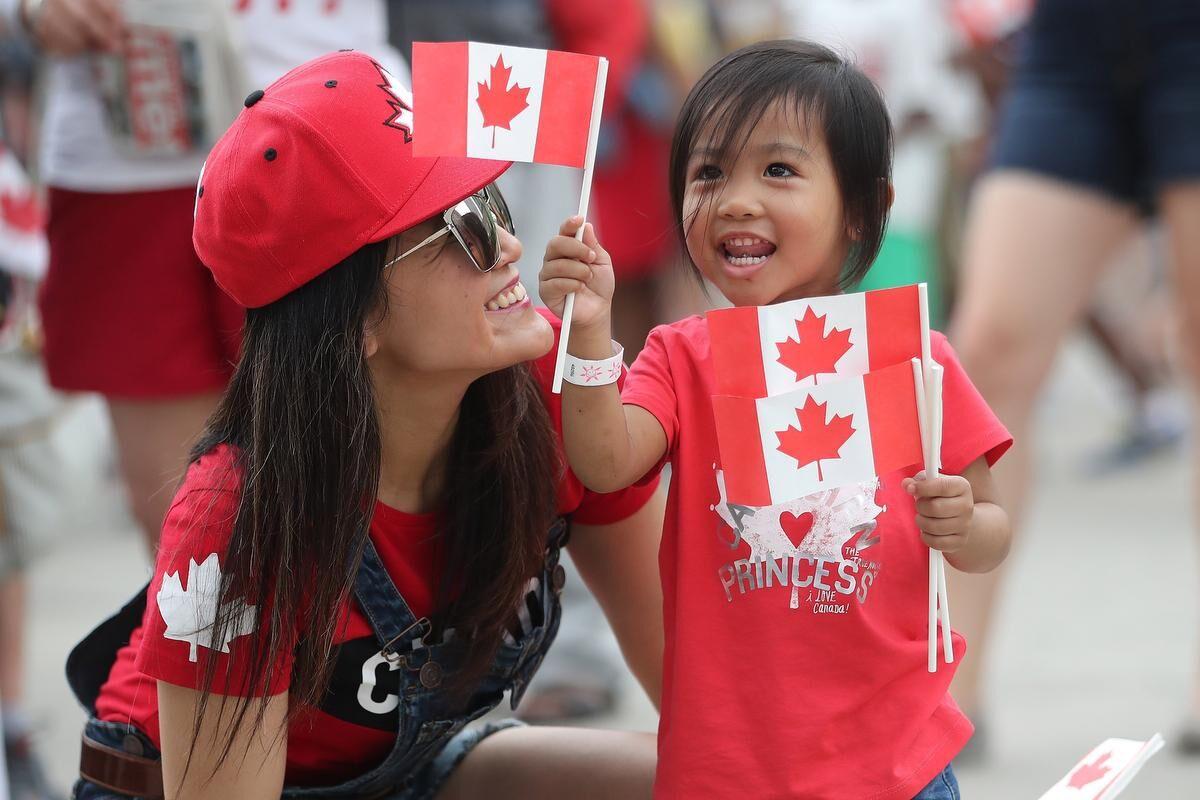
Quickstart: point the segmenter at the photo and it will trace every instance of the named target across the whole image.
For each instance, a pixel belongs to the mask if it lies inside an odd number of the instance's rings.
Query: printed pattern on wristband
[[[615,351],[614,355],[606,359],[598,360],[589,360],[577,358],[568,353],[565,356],[563,376],[563,380],[575,385],[584,386],[600,386],[614,383],[619,379],[624,365],[623,360],[623,348],[614,340],[612,344]]]

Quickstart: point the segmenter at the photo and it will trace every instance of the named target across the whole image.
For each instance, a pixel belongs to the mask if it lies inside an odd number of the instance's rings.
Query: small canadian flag
[[[710,311],[707,315],[715,373],[717,394],[759,398],[770,396],[848,376],[856,376],[921,357],[921,317],[918,284],[903,287],[824,297],[813,297],[769,306],[732,308]]]
[[[910,361],[886,369],[765,398],[713,396],[713,407],[728,501],[745,506],[772,506],[820,491],[857,482],[920,462],[923,458],[913,372]]]
[[[555,164],[580,168],[585,167],[601,58],[586,55],[474,42],[432,43],[413,43],[414,153],[418,156],[465,156],[477,158]]]
[[[1165,745],[1161,735],[1156,733],[1149,741],[1142,741],[1114,738],[1106,740],[1096,747],[1071,769],[1064,777],[1042,796],[1039,800],[1112,800],[1122,792],[1145,763]]]

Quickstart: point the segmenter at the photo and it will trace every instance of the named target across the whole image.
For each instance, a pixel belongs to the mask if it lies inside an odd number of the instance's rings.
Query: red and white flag
[[[820,491],[860,481],[920,462],[923,458],[913,371],[910,361],[892,367],[767,398],[714,396],[713,407],[728,501],[744,506],[772,506]]]
[[[1115,738],[1104,741],[1073,767],[1067,775],[1042,796],[1039,800],[1111,800],[1120,794],[1150,757],[1159,751],[1165,744],[1160,734],[1156,734],[1148,742]]]
[[[745,397],[767,397],[843,377],[861,375],[921,356],[921,320],[918,285],[834,296],[807,298],[769,306],[733,308],[710,311],[707,315],[715,373],[717,394]]]
[[[433,43],[413,43],[414,153],[418,156],[460,156],[585,167],[601,58],[588,55],[473,42]]]

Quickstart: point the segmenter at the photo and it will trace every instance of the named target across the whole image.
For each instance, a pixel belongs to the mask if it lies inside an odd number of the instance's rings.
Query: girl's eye
[[[695,173],[694,179],[700,181],[712,181],[721,177],[721,171],[716,165],[707,164],[699,167]]]
[[[769,165],[766,169],[764,173],[766,177],[775,178],[784,178],[794,176],[797,174],[792,168],[785,164],[777,162]]]

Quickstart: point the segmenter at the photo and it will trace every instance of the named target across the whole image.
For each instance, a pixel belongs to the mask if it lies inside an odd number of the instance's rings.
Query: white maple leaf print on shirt
[[[166,625],[163,638],[190,643],[189,661],[197,662],[199,646],[224,653],[230,653],[229,644],[233,639],[254,632],[256,607],[235,599],[230,607],[230,620],[219,642],[214,641],[214,626],[219,606],[219,594],[222,575],[217,554],[212,552],[199,566],[194,559],[189,559],[187,589],[183,587],[178,573],[165,573],[157,597],[158,609]]]

